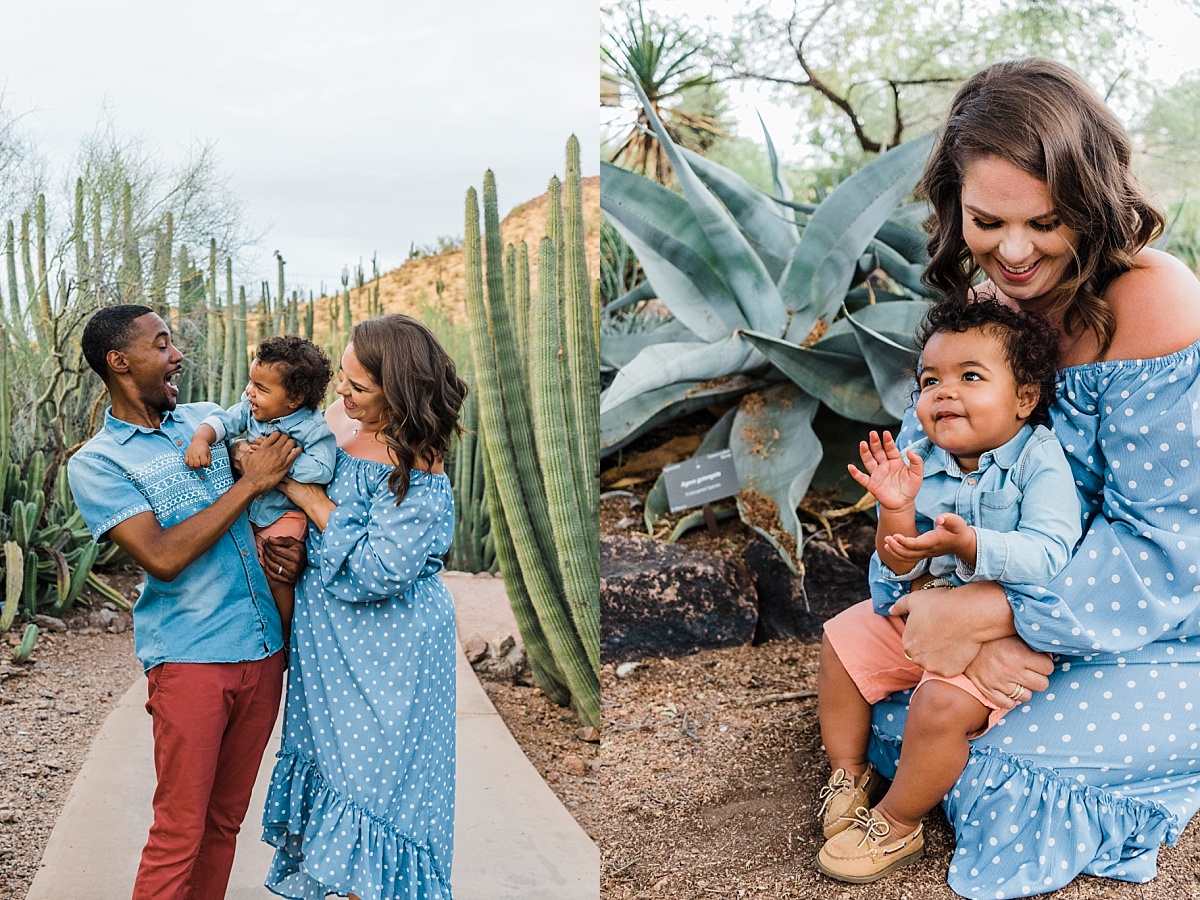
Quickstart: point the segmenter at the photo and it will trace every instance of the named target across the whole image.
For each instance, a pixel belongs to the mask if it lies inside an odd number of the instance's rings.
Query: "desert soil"
[[[718,898],[838,900],[954,900],[945,879],[953,847],[953,834],[940,808],[927,817],[925,859],[874,884],[855,886],[828,879],[815,869],[815,857],[823,839],[816,822],[817,796],[829,775],[818,728],[815,693],[819,642],[788,640],[697,653],[677,659],[619,660],[602,666],[603,736],[598,759],[603,808],[588,816],[584,826],[602,850],[601,895],[606,900],[714,900]],[[602,471],[601,535],[645,533],[641,503],[663,465],[690,457],[700,439],[681,419],[665,432],[647,435]],[[1200,823],[1192,822],[1176,846],[1160,852],[1158,878],[1144,886],[1082,876],[1060,891],[1041,896],[1065,900],[1200,900]],[[737,560],[754,534],[736,518],[722,523],[715,538],[700,528],[684,534],[681,544]],[[803,516],[814,536],[830,523],[834,545],[848,550],[855,541],[842,539],[865,525],[862,515],[823,522],[809,512]],[[664,539],[683,513],[659,523],[655,535]],[[621,662],[637,664],[624,678],[615,673]],[[810,599],[822,589],[811,580],[805,585]]]

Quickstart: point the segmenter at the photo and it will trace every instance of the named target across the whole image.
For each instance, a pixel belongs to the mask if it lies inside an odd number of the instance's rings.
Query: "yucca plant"
[[[731,448],[743,490],[737,502],[742,519],[772,542],[795,569],[801,528],[796,512],[822,457],[822,440],[813,430],[813,418],[822,403],[844,419],[870,426],[897,422],[908,403],[906,371],[915,361],[912,333],[928,305],[920,277],[927,259],[919,230],[920,207],[903,207],[918,179],[931,145],[931,135],[894,148],[855,173],[814,207],[789,201],[768,139],[777,196],[765,194],[732,171],[673,144],[642,95],[646,113],[675,172],[682,196],[629,171],[602,164],[601,209],[637,256],[648,280],[608,306],[609,311],[656,295],[673,315],[654,328],[630,334],[605,333],[601,343],[601,365],[616,373],[601,399],[601,455],[611,454],[650,429],[684,413],[719,404],[737,403],[705,449]],[[648,521],[666,512],[665,492],[658,485],[645,506]]]

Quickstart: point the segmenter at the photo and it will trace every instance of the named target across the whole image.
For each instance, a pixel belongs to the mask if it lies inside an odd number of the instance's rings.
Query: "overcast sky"
[[[597,72],[598,7],[595,0],[507,0],[503,3],[378,0],[208,0],[202,3],[166,3],[143,0],[44,0],[6,4],[0,18],[0,76],[6,109],[23,116],[21,126],[44,154],[63,167],[107,108],[118,134],[137,133],[167,162],[182,161],[196,141],[212,142],[255,230],[263,233],[256,271],[274,281],[273,249],[283,252],[291,287],[337,284],[342,266],[362,259],[368,271],[375,250],[385,271],[402,263],[411,244],[432,244],[439,235],[462,235],[465,192],[491,167],[496,173],[501,213],[543,192],[551,175],[563,175],[565,142],[572,132],[582,140],[585,176],[598,173]]]

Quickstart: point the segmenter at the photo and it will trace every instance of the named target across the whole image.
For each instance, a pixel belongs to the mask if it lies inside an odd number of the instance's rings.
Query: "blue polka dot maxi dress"
[[[1200,342],[1179,352],[1156,359],[1102,362],[1063,369],[1052,416],[1054,429],[1067,453],[1083,506],[1083,539],[1069,565],[1034,597],[1010,596],[1019,635],[1034,649],[1060,654],[1047,691],[1018,706],[985,735],[973,741],[966,769],[943,803],[958,844],[947,876],[950,887],[963,897],[1014,898],[1060,889],[1081,872],[1138,883],[1154,878],[1159,845],[1174,844],[1200,803],[1200,574]],[[908,698],[908,691],[876,705],[870,759],[888,777],[895,773]],[[910,412],[903,430],[909,441],[920,434]]]
[[[454,509],[448,477],[414,470],[407,495],[398,507],[387,483],[391,465],[359,459],[339,450],[329,497],[338,505],[323,532],[311,527],[307,545],[309,564],[297,588],[283,740],[265,804],[263,839],[277,848],[265,885],[276,894],[296,900],[323,900],[327,894],[353,892],[364,900],[450,900],[455,761],[455,641],[453,601],[437,574],[453,534]]]

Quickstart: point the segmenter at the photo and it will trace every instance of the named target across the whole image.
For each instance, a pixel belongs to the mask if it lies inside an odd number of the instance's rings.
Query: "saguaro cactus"
[[[599,626],[598,593],[598,509],[585,507],[586,488],[579,473],[592,471],[598,463],[598,442],[588,448],[573,436],[585,433],[578,423],[567,330],[572,316],[591,318],[591,295],[558,289],[558,270],[576,265],[569,255],[583,252],[583,241],[542,242],[536,325],[530,330],[531,358],[527,369],[518,354],[518,314],[506,293],[494,176],[489,170],[483,181],[484,235],[482,250],[478,201],[474,188],[468,192],[464,251],[468,313],[480,412],[480,437],[484,446],[488,502],[496,551],[535,677],[552,700],[573,705],[585,725],[599,725]],[[584,302],[583,313],[567,309],[570,302]],[[588,358],[596,365],[594,348]],[[551,203],[552,218],[559,203]]]

